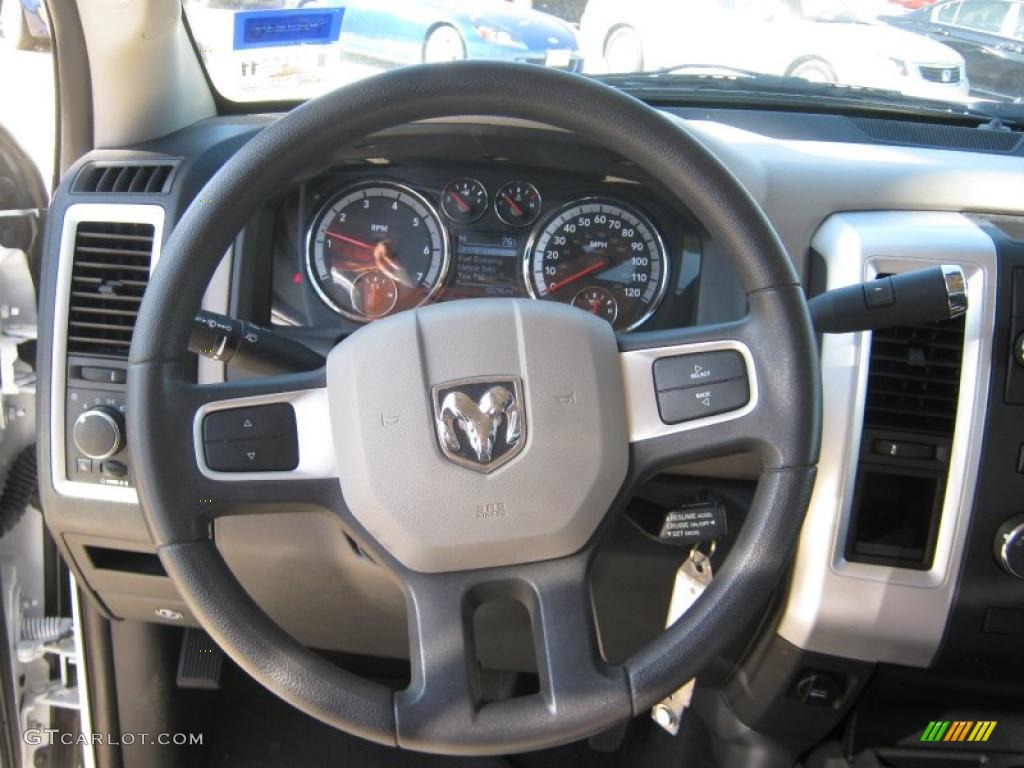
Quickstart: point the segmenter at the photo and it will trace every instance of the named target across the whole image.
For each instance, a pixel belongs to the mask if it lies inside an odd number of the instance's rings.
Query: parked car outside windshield
[[[908,95],[957,101],[966,95],[968,86],[963,57],[949,46],[877,21],[878,13],[889,9],[889,3],[806,0],[802,2],[774,2],[770,0],[689,0],[668,4],[655,0],[591,0],[583,17],[581,29],[587,72],[631,72],[694,64],[719,65],[816,81],[894,90]]]
[[[1024,3],[1014,0],[954,0],[931,6],[899,18],[889,19],[890,23],[912,32],[924,34],[955,49],[964,57],[971,75],[972,90],[979,95],[1004,100],[1016,100],[1024,98]]]
[[[776,90],[791,82],[798,98],[813,99],[810,91],[796,87],[808,81],[856,89],[843,92],[844,97],[866,102],[896,96],[957,104],[1020,99],[1024,73],[1021,34],[1024,24],[1023,0],[947,0],[933,4],[920,0],[527,0],[183,0],[187,21],[211,80],[222,96],[233,101],[298,101],[384,70],[411,64],[463,60],[495,60],[525,63],[589,75],[691,72],[710,69],[712,75],[742,77],[764,74],[777,78]],[[982,5],[992,19],[983,30],[973,21]],[[664,78],[661,87],[674,87]]]

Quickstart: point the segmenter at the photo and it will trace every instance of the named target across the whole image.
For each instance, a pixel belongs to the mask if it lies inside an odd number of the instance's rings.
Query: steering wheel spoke
[[[744,453],[755,454],[765,470],[813,464],[815,452],[808,451],[806,436],[816,431],[812,412],[805,421],[792,418],[794,398],[815,396],[817,384],[792,363],[793,329],[802,322],[798,286],[752,292],[747,315],[740,321],[619,337],[635,474],[642,477],[673,464]]]
[[[477,754],[503,735],[525,750],[549,743],[556,730],[575,726],[577,738],[593,730],[595,722],[609,726],[630,716],[630,697],[623,668],[607,664],[602,658],[587,579],[589,551],[563,559],[482,571],[439,574],[406,574],[413,674],[410,687],[396,696],[396,719],[399,745],[415,749],[429,749],[431,744],[462,742],[467,753]],[[490,702],[483,688],[474,617],[482,605],[502,601],[517,601],[529,616],[538,676],[537,692]]]
[[[338,510],[342,507],[329,429],[323,370],[303,374],[285,375],[214,384],[196,385],[177,375],[170,377],[160,399],[161,405],[147,408],[147,431],[161,436],[160,441],[151,441],[154,455],[146,459],[166,468],[153,479],[165,486],[160,490],[175,500],[176,516],[155,534],[160,545],[208,538],[212,519],[225,515],[317,509]],[[177,368],[176,364],[144,364],[133,368],[132,380],[154,374],[159,369]]]

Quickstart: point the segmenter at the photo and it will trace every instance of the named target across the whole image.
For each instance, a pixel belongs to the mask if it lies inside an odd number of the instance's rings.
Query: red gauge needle
[[[471,209],[471,207],[463,198],[453,191],[449,191],[449,195],[456,203],[460,209],[464,212],[469,212]]]
[[[602,268],[607,264],[607,260],[601,260],[581,270],[554,283],[548,285],[547,289],[547,293],[552,293],[581,278]]]
[[[507,194],[503,194],[502,197],[509,205],[517,216],[523,216],[525,212],[521,206],[512,198]]]
[[[375,246],[364,242],[335,232],[328,231],[324,233],[329,237],[337,239],[368,250],[373,250]]]

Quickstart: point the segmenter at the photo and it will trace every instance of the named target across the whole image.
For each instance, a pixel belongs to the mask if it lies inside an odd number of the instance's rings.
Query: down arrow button
[[[252,440],[229,441],[206,443],[205,450],[207,465],[212,470],[226,472],[248,472],[287,471],[295,469],[298,465],[298,450],[296,436],[293,434]]]

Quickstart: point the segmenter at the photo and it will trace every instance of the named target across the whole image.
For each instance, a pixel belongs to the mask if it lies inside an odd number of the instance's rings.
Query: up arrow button
[[[205,417],[203,425],[203,438],[205,442],[273,437],[295,431],[295,419],[293,407],[287,403],[277,403],[269,405],[220,410],[210,413]]]

